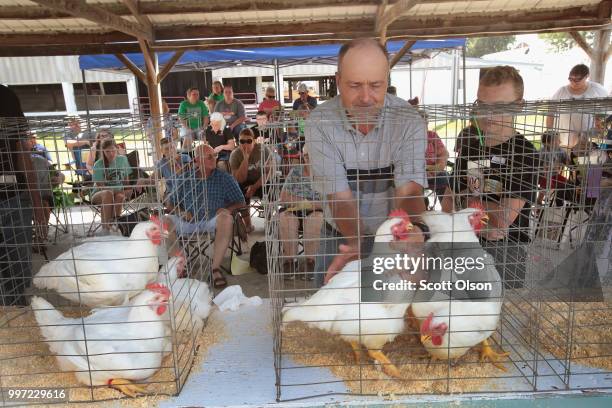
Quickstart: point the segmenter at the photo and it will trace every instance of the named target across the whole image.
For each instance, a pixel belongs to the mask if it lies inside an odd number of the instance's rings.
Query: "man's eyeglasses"
[[[240,139],[239,142],[241,144],[251,144],[253,143],[253,139]]]
[[[568,77],[568,79],[570,82],[577,83],[583,80],[586,77],[582,76],[584,77]]]
[[[275,98],[275,95],[266,95],[267,98]]]

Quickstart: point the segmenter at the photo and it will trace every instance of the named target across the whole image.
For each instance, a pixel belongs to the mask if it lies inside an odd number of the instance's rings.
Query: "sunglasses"
[[[253,139],[240,139],[239,142],[241,144],[251,144],[253,143]]]
[[[582,76],[584,77],[575,78],[577,77],[568,77],[568,80],[574,83],[577,83],[583,80],[586,77]]]
[[[266,95],[267,98],[275,98],[275,95]]]

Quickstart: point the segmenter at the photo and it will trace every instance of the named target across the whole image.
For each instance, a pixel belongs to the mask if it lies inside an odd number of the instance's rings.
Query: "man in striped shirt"
[[[312,111],[305,125],[305,140],[310,153],[314,188],[323,196],[325,220],[321,248],[316,267],[316,272],[327,271],[326,282],[349,261],[365,255],[367,250],[363,245],[394,208],[404,208],[416,224],[411,238],[412,242],[423,242],[423,235],[419,216],[425,209],[422,187],[427,185],[425,166],[426,125],[416,110],[401,99],[387,93],[389,70],[388,56],[384,47],[374,40],[360,39],[344,44],[339,53],[337,79],[340,95],[324,103]]]

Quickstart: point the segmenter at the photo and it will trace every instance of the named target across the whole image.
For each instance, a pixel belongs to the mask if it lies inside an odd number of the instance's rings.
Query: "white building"
[[[0,82],[14,90],[20,99],[23,109],[27,116],[59,116],[81,114],[85,114],[86,110],[82,71],[80,70],[77,56],[54,56],[52,57],[10,57],[0,58]],[[85,71],[88,93],[87,102],[92,113],[133,113],[133,102],[137,97],[137,87],[136,80],[132,74],[97,71]]]

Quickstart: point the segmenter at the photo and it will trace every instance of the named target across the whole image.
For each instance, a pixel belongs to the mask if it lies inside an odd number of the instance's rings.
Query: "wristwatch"
[[[431,236],[429,227],[424,223],[422,222],[416,221],[418,222],[412,222],[413,225],[419,227],[421,230],[423,235],[424,241],[428,241],[429,240]]]

